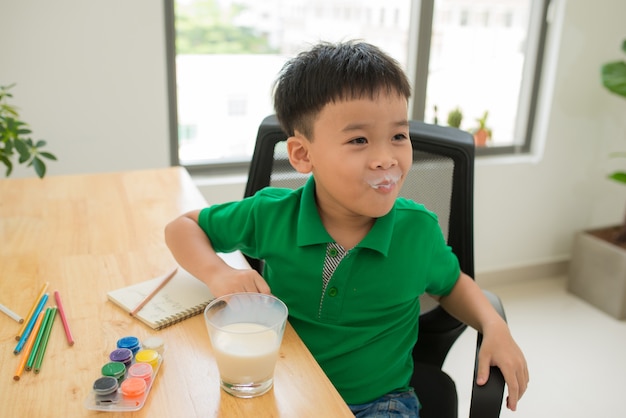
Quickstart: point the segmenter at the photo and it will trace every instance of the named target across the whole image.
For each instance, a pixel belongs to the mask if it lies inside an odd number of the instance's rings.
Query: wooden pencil
[[[14,351],[15,354],[19,354],[23,348],[24,344],[25,344],[27,339],[31,333],[37,318],[37,317],[41,311],[42,313],[49,296],[46,292],[41,298],[34,312],[34,314],[30,319],[18,342]]]
[[[177,271],[177,268],[174,268],[162,281],[158,286],[139,303],[130,313],[131,316],[135,316],[158,292],[173,278]]]
[[[36,339],[28,357],[25,368],[28,372],[31,370],[34,364],[37,353],[47,326],[47,324],[50,319],[51,311],[52,307],[48,307],[46,311],[41,325],[37,334]]]
[[[19,341],[31,318],[34,314],[35,310],[36,309],[41,298],[44,294],[49,286],[49,282],[45,282],[42,287],[41,290],[34,303],[22,326],[19,331],[18,335],[16,336],[16,340]]]
[[[24,319],[3,304],[0,304],[0,310],[8,316],[13,319],[17,322],[21,324],[24,323]]]
[[[60,315],[65,332],[68,343],[71,347],[74,343],[74,341],[68,324],[63,306],[61,300],[59,292],[55,290],[54,295],[58,310],[59,315]]]
[[[51,331],[56,315],[57,311],[57,307],[51,307],[52,311],[46,325],[45,333],[44,333],[35,361],[34,369],[35,373],[39,373],[47,347]]]
[[[14,380],[18,381],[20,379],[21,375],[24,370],[27,360],[29,357],[36,338],[39,333],[40,328],[44,318],[45,314],[44,312],[40,312],[38,316],[35,324],[24,349],[22,357],[14,374]]]

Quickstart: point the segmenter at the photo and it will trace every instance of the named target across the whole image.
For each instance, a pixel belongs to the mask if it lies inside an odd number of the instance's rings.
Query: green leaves
[[[56,156],[41,149],[46,146],[46,141],[38,140],[35,144],[29,136],[32,132],[27,124],[19,119],[18,109],[8,103],[8,98],[14,97],[8,92],[15,84],[7,86],[0,86],[0,163],[4,164],[6,168],[5,176],[9,178],[13,169],[13,158],[17,155],[17,162],[33,168],[36,174],[41,178],[45,177],[46,169],[44,159],[53,160],[57,160]]]
[[[614,172],[608,176],[609,178],[618,182],[626,184],[626,173],[624,172]]]
[[[275,49],[271,47],[266,36],[253,28],[237,24],[237,19],[245,10],[245,6],[234,4],[225,5],[216,0],[205,0],[188,3],[176,2],[176,54],[258,54],[277,53]]]
[[[604,64],[601,69],[602,79],[603,85],[611,92],[626,98],[626,62],[618,61]]]
[[[622,61],[615,61],[604,64],[601,68],[602,83],[609,91],[618,95],[626,98],[626,62]],[[626,185],[626,172],[617,171],[609,175],[608,178]],[[626,152],[615,152],[610,154],[610,157],[615,158],[622,158],[626,157]],[[621,50],[626,54],[626,38],[622,43]]]
[[[619,171],[609,174],[608,178],[623,184],[626,184],[626,172]],[[621,151],[619,152],[614,152],[610,154],[609,155],[610,158],[626,158],[626,152]]]
[[[602,84],[610,91],[623,97],[626,97],[626,62],[622,61],[615,61],[604,64],[601,68]],[[621,50],[626,54],[626,38],[622,43]]]

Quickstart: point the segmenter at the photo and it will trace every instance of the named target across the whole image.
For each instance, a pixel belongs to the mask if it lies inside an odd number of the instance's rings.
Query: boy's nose
[[[396,165],[397,165],[397,160],[393,159],[386,159],[380,161],[376,164],[376,168],[383,169],[388,169]]]
[[[388,169],[398,164],[398,160],[392,150],[382,147],[381,147],[375,155],[373,159],[374,167],[380,169]]]

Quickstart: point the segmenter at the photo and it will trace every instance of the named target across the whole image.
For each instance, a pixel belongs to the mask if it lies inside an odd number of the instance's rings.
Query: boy
[[[419,417],[419,402],[408,384],[413,370],[411,352],[418,334],[419,296],[426,292],[438,300],[445,310],[485,334],[479,360],[478,384],[487,382],[490,365],[500,366],[508,386],[508,407],[514,411],[528,381],[526,363],[505,322],[496,313],[473,280],[460,271],[458,261],[446,244],[435,216],[416,202],[397,197],[413,160],[407,116],[410,85],[399,64],[377,48],[366,43],[348,42],[339,44],[321,43],[291,60],[283,68],[275,85],[274,102],[277,117],[288,137],[287,148],[291,165],[300,173],[312,173],[306,185],[296,190],[267,188],[250,198],[184,214],[166,226],[166,242],[179,264],[205,283],[216,297],[233,292],[270,292],[285,302],[291,315],[288,319],[357,417],[373,414]],[[235,270],[224,263],[215,253],[236,251],[266,261],[262,278],[255,270]]]

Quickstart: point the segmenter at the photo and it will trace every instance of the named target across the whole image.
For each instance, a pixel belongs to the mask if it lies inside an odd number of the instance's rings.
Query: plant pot
[[[481,147],[482,147],[486,146],[489,139],[489,132],[485,129],[479,129],[473,134],[474,138],[475,145]]]
[[[574,243],[568,277],[567,290],[617,319],[626,319],[626,249],[612,243],[600,237],[610,235],[609,230],[615,230],[616,226],[598,230],[584,231],[577,234]]]

